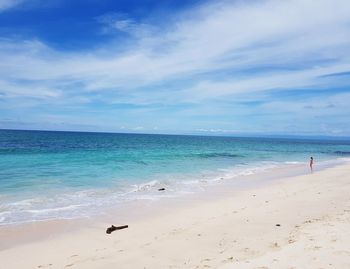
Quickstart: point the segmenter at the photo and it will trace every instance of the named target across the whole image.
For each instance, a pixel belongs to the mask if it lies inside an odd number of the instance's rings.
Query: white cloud
[[[124,15],[114,14],[100,18],[101,22],[117,30],[133,33],[134,42],[121,50],[113,42],[97,50],[86,53],[57,51],[38,40],[0,40],[0,75],[1,79],[0,91],[11,97],[20,96],[43,96],[47,98],[65,98],[65,94],[85,95],[94,92],[106,91],[118,93],[117,102],[145,103],[200,102],[215,98],[275,89],[310,87],[321,87],[336,83],[348,83],[334,78],[319,78],[325,75],[338,72],[350,71],[350,2],[346,0],[298,0],[280,1],[270,0],[266,1],[224,1],[206,4],[169,19],[171,23],[153,28]],[[214,78],[217,72],[230,72],[222,78]],[[168,87],[181,81],[185,81],[184,85]],[[22,81],[27,81],[30,86],[24,85]],[[114,102],[108,97],[108,102]]]
[[[125,14],[121,13],[111,12],[113,13],[108,13],[98,17],[96,20],[105,26],[102,32],[110,34],[114,31],[118,31],[127,33],[137,38],[141,38],[146,37],[151,34],[154,29],[155,28],[145,23],[138,22],[131,18]]]
[[[204,99],[208,99],[240,93],[244,93],[248,92],[253,93],[260,91],[272,90],[276,89],[280,90],[287,89],[296,89],[305,87],[319,89],[337,86],[337,81],[336,79],[322,78],[325,75],[344,72],[350,70],[350,64],[339,64],[331,65],[324,67],[316,67],[305,70],[289,72],[277,72],[270,74],[257,75],[253,77],[247,77],[218,82],[202,81],[189,90],[188,101],[193,100],[195,98],[199,101]]]
[[[0,94],[7,98],[23,97],[36,98],[44,99],[49,98],[56,98],[60,96],[61,92],[57,90],[53,90],[45,86],[41,85],[41,83],[27,84],[21,86],[16,83],[12,83],[7,81],[4,81],[0,79]]]
[[[0,0],[0,12],[14,7],[18,5],[19,4],[25,0]]]
[[[131,129],[135,131],[139,131],[144,129],[144,127],[140,126],[135,127],[131,128]]]
[[[237,130],[233,130],[219,129],[215,129],[211,128],[211,129],[200,128],[195,130],[198,132],[209,133],[236,133],[240,132]]]

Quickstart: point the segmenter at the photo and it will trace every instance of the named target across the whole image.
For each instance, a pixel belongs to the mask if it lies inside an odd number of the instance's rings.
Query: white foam
[[[136,185],[132,185],[134,186],[136,191],[140,192],[144,191],[148,191],[157,187],[158,186],[162,185],[161,184],[158,180],[154,180],[144,183]]]
[[[294,161],[286,161],[283,163],[288,164],[302,164],[302,162]]]
[[[74,209],[80,208],[84,206],[82,205],[69,205],[69,206],[53,208],[40,209],[36,210],[35,209],[27,210],[25,211],[29,213],[40,214],[46,214],[51,212],[68,211]]]
[[[161,175],[157,178],[147,182],[130,185],[118,185],[114,188],[78,190],[77,191],[61,190],[63,193],[49,194],[43,194],[39,197],[23,197],[23,199],[15,201],[7,201],[3,199],[0,209],[0,224],[20,223],[58,218],[66,219],[85,217],[101,213],[106,207],[110,207],[130,201],[135,200],[146,200],[155,201],[167,197],[172,197],[184,195],[202,190],[206,186],[210,186],[230,180],[234,180],[238,177],[244,177],[252,175],[278,167],[299,164],[301,162],[293,161],[288,161],[284,162],[262,162],[249,165],[236,165],[231,168],[218,169],[215,171],[206,171],[192,175],[186,175],[182,174],[174,175]],[[341,162],[345,159],[349,162],[350,158],[338,158],[340,159],[323,162],[328,165]],[[166,188],[165,193],[157,190],[162,187]]]

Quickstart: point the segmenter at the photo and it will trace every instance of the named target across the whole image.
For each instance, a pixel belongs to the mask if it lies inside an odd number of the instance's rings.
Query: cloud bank
[[[270,109],[276,109],[276,104],[281,103],[278,109],[282,112],[294,107],[296,116],[300,110],[284,97],[274,98],[274,92],[306,90],[318,92],[323,91],[334,97],[337,114],[333,115],[342,123],[342,116],[348,110],[337,98],[350,84],[350,76],[337,76],[350,71],[350,2],[345,0],[301,0],[271,1],[228,1],[208,2],[181,13],[171,15],[161,24],[154,25],[116,13],[102,14],[96,20],[104,33],[123,32],[128,36],[119,38],[88,52],[58,50],[51,47],[38,39],[23,39],[1,38],[0,43],[0,96],[9,108],[26,100],[33,105],[67,104],[76,106],[99,102],[107,105],[122,104],[147,107],[146,111],[155,111],[161,106],[175,106],[176,115],[168,111],[168,116],[175,119],[172,124],[176,126],[178,118],[205,112],[202,107],[212,106],[211,114],[221,118],[224,113],[232,115],[232,119],[219,126],[209,120],[205,122],[196,118],[191,119],[193,130],[236,130],[238,125],[248,132],[253,128],[241,123],[242,119],[236,119],[236,115],[251,116],[251,112],[261,112],[262,106],[242,106],[237,103],[247,101],[254,102],[261,101]],[[13,5],[18,1],[0,1],[0,10]],[[312,122],[310,132],[320,130],[321,122],[316,126],[313,119],[308,117],[308,122]],[[309,101],[326,102],[316,94],[308,97]],[[260,121],[266,124],[258,127],[263,132],[268,128],[267,118]],[[220,112],[228,101],[235,107]],[[343,124],[342,134],[350,134],[350,129]],[[289,130],[285,123],[280,131]],[[271,116],[271,120],[282,121],[277,117]],[[329,112],[320,110],[318,115]],[[129,118],[136,110],[130,110]],[[349,95],[342,95],[349,101]],[[286,121],[294,121],[293,117]]]

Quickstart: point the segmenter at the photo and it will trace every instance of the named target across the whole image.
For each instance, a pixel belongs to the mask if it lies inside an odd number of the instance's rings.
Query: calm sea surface
[[[153,135],[68,132],[21,131],[0,130],[0,224],[6,224],[58,218],[72,218],[86,216],[99,212],[102,208],[134,199],[158,199],[161,195],[174,195],[194,191],[201,183],[216,182],[223,178],[233,178],[240,175],[247,175],[278,166],[287,165],[299,162],[307,162],[310,156],[314,156],[318,162],[350,156],[350,141],[308,140],[260,138],[209,137],[201,136]],[[166,194],[161,194],[156,190],[161,187],[167,188]]]

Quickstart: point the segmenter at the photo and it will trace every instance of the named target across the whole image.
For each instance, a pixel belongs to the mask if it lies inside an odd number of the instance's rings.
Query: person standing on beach
[[[310,157],[310,167],[312,173],[313,171],[313,166],[314,162],[313,157]]]

